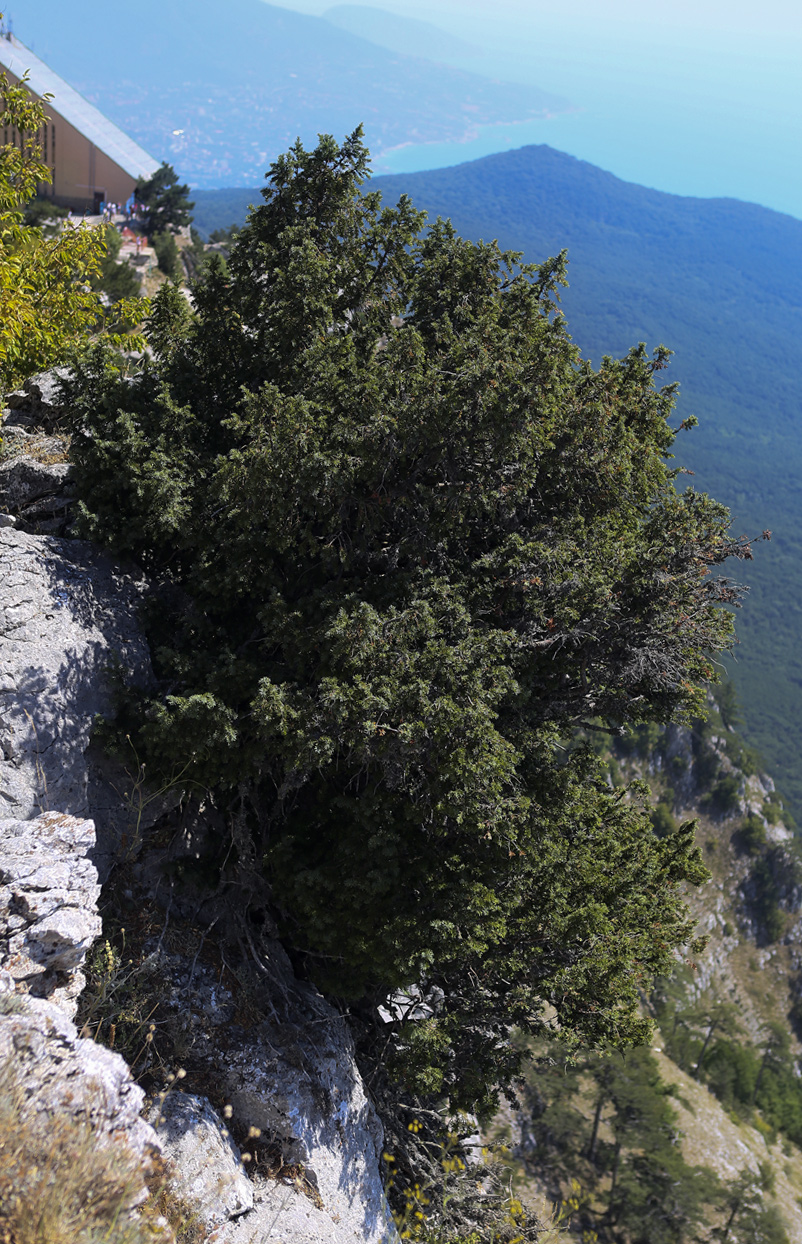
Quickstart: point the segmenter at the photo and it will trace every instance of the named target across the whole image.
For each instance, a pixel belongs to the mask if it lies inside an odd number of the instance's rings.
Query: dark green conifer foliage
[[[114,226],[108,225],[105,231],[105,254],[100,262],[100,270],[91,283],[93,289],[102,290],[114,304],[124,298],[133,298],[140,295],[140,282],[134,269],[128,264],[118,264],[118,258],[122,243],[121,235]]]
[[[158,577],[181,587],[152,634],[161,689],[145,702],[130,701],[118,724],[155,772],[214,788],[218,806],[246,819],[287,937],[303,950],[313,979],[369,1016],[392,992],[420,986],[434,1013],[386,1026],[398,1073],[416,1086],[473,1105],[513,1072],[520,1055],[504,1040],[512,1024],[534,1033],[559,1025],[565,1040],[629,1042],[645,1035],[637,991],[693,934],[678,887],[706,877],[688,823],[655,838],[645,809],[609,787],[592,749],[567,746],[588,718],[613,728],[694,714],[702,702],[695,685],[712,674],[709,657],[730,643],[732,588],[711,571],[734,552],[725,509],[702,494],[676,492],[671,466],[673,389],[653,383],[668,354],[638,349],[593,371],[571,342],[556,306],[564,259],[527,267],[492,243],[467,243],[443,220],[429,227],[405,197],[393,208],[363,190],[368,157],[357,131],[341,147],[328,137],[311,153],[297,146],[274,164],[264,199],[236,240],[227,266],[212,258],[194,286],[194,314],[178,292],[166,287],[156,299],[149,334],[154,355],[130,380],[111,356],[91,356],[71,389],[82,533],[139,559]]]
[[[156,253],[158,268],[173,280],[177,280],[180,274],[180,254],[173,234],[169,232],[163,232],[155,235],[152,239],[152,244]]]
[[[136,200],[146,208],[146,216],[143,223],[146,235],[153,236],[175,230],[190,223],[193,204],[189,199],[190,187],[185,184],[179,184],[177,174],[170,164],[164,162],[149,180],[140,178],[135,189]]]
[[[549,1051],[553,1059],[542,1059],[527,1071],[522,1098],[523,1122],[521,1148],[526,1169],[547,1185],[551,1196],[559,1200],[573,1179],[581,1190],[580,1208],[572,1227],[577,1236],[603,1244],[697,1244],[711,1240],[748,1241],[752,1244],[790,1244],[781,1216],[770,1198],[774,1181],[769,1163],[756,1174],[748,1168],[724,1184],[710,1167],[690,1165],[684,1158],[672,1100],[677,1089],[661,1080],[658,1065],[649,1049],[593,1054],[570,1065],[560,1064],[561,1047],[553,1044]]]
[[[648,1050],[639,1049],[628,1054],[625,1059],[610,1059],[610,1093],[611,1125],[614,1137],[613,1161],[619,1168],[610,1190],[607,1218],[614,1239],[623,1239],[635,1244],[679,1244],[699,1238],[696,1231],[708,1218],[708,1206],[718,1192],[718,1181],[712,1171],[703,1167],[691,1167],[684,1160],[674,1124],[674,1114],[668,1099],[670,1088],[661,1082],[656,1064]]]

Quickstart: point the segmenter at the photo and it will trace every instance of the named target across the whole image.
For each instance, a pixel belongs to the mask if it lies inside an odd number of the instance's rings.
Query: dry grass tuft
[[[175,1191],[174,1170],[170,1164],[157,1159],[152,1173],[147,1182],[150,1196],[140,1212],[150,1221],[166,1220],[177,1244],[204,1244],[208,1234],[205,1227],[196,1210]]]
[[[124,1148],[98,1144],[88,1123],[65,1116],[45,1117],[28,1106],[10,1060],[0,1067],[0,1244],[155,1244],[172,1244],[174,1237],[168,1226],[149,1214],[145,1217],[131,1209],[141,1199],[144,1186],[143,1171],[137,1159]]]

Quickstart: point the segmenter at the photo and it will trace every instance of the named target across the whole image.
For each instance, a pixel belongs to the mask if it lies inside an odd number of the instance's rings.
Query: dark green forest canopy
[[[327,137],[313,153],[298,146],[274,165],[262,203],[237,239],[228,266],[211,261],[194,288],[194,312],[171,286],[156,299],[148,333],[153,353],[131,375],[114,355],[96,351],[80,365],[69,395],[82,533],[140,561],[165,588],[150,634],[159,682],[157,694],[127,698],[116,725],[118,739],[130,736],[151,777],[212,791],[216,807],[247,831],[287,940],[304,952],[308,972],[322,988],[368,1018],[394,994],[397,1019],[384,1025],[396,1073],[419,1090],[449,1093],[453,1104],[475,1106],[514,1072],[519,1057],[505,1038],[513,1024],[534,1035],[558,1028],[564,1041],[627,1043],[645,1038],[637,991],[693,937],[680,886],[706,877],[688,824],[658,839],[639,800],[610,789],[590,749],[574,745],[578,727],[686,719],[699,709],[712,658],[731,643],[733,589],[716,568],[743,548],[729,538],[727,510],[703,494],[675,489],[671,389],[654,383],[666,357],[637,349],[594,370],[571,343],[556,305],[563,258],[530,268],[495,245],[467,243],[444,221],[428,229],[408,198],[389,208],[363,189],[368,159],[358,131],[340,147]],[[406,1019],[404,1000],[424,995],[424,1018]]]

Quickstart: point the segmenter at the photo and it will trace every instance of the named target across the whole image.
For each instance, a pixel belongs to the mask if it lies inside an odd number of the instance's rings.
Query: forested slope
[[[670,1244],[718,1240],[776,1244],[799,1239],[802,1178],[802,1091],[798,1071],[801,865],[782,798],[733,729],[734,699],[729,685],[705,722],[697,721],[691,730],[644,728],[608,746],[596,738],[614,786],[639,777],[649,785],[654,832],[665,835],[680,818],[699,817],[698,838],[712,878],[690,896],[694,913],[710,943],[703,952],[678,962],[676,972],[643,996],[644,1006],[659,1025],[649,1047],[625,1052],[584,1052],[571,1061],[557,1042],[535,1048],[539,1060],[528,1071],[518,1105],[500,1113],[491,1132],[512,1146],[524,1200],[538,1190],[557,1202],[574,1202],[571,1235],[605,1244]]]
[[[732,669],[745,708],[747,737],[758,745],[798,811],[802,802],[802,666],[798,643],[802,618],[802,498],[798,482],[802,467],[802,396],[798,385],[802,348],[802,222],[757,206],[730,200],[697,200],[668,195],[624,182],[588,164],[541,145],[445,170],[376,180],[388,200],[407,192],[433,215],[449,216],[466,236],[493,238],[535,260],[567,247],[571,264],[563,303],[573,336],[596,363],[603,353],[621,354],[635,340],[670,346],[676,354],[667,378],[681,381],[680,416],[697,413],[701,425],[679,443],[682,463],[695,471],[694,487],[711,492],[732,507],[737,527],[750,533],[770,527],[774,538],[744,570],[752,594],[739,618],[740,643]]]

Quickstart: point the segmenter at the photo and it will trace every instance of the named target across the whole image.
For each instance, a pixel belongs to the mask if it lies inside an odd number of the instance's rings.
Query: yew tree
[[[681,892],[706,876],[688,823],[658,839],[636,792],[614,790],[581,732],[688,718],[699,711],[715,655],[731,643],[733,588],[716,570],[730,556],[749,552],[730,537],[727,509],[692,489],[679,490],[672,458],[674,387],[655,383],[669,352],[639,347],[594,369],[573,345],[557,303],[566,257],[531,266],[492,243],[466,241],[443,219],[429,225],[406,197],[389,207],[365,187],[369,164],[359,130],[341,145],[326,136],[311,153],[297,145],[273,165],[262,200],[237,238],[228,263],[207,264],[193,291],[193,308],[169,286],[156,299],[149,326],[150,353],[134,371],[106,349],[88,356],[73,383],[74,453],[83,534],[140,561],[164,589],[151,631],[159,689],[129,698],[118,723],[154,776],[210,791],[215,806],[247,829],[284,935],[321,989],[381,1027],[397,1074],[412,1085],[473,1106],[513,1073],[520,1056],[507,1040],[511,1028],[593,1044],[638,1042],[649,1032],[636,1001],[653,974],[665,974],[694,935]]]

